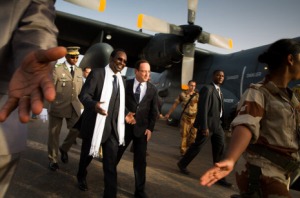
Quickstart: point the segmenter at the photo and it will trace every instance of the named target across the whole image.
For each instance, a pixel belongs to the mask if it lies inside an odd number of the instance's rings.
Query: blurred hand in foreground
[[[215,163],[215,166],[206,171],[200,178],[200,185],[209,187],[219,180],[225,177],[233,170],[234,166],[234,161],[230,160],[225,160],[217,163]]]
[[[55,47],[47,50],[40,50],[29,53],[24,59],[20,67],[15,71],[9,84],[8,97],[6,102],[0,111],[0,122],[5,121],[12,111],[16,109],[19,105],[19,118],[22,123],[27,123],[30,119],[30,110],[35,114],[40,114],[43,108],[43,103],[44,99],[50,102],[54,100],[56,94],[53,82],[52,75],[53,68],[54,62],[66,55],[66,49],[63,47]]]

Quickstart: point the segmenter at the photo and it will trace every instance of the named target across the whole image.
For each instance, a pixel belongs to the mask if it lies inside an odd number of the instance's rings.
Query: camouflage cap
[[[79,55],[80,54],[79,51],[80,47],[76,46],[69,46],[71,47],[67,47],[67,54],[72,55]]]

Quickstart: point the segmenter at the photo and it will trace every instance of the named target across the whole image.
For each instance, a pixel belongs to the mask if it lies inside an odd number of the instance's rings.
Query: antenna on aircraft
[[[81,0],[63,0],[74,4],[75,4],[79,6],[84,7],[91,9],[98,10],[96,11],[104,12],[106,7],[106,0],[83,0],[85,1]]]
[[[183,37],[184,43],[182,47],[183,56],[182,61],[181,83],[182,89],[188,89],[188,81],[193,78],[194,62],[195,42],[206,44],[206,43],[214,46],[227,49],[232,49],[233,45],[232,39],[223,37],[218,35],[202,31],[202,26],[194,25],[197,9],[198,4],[198,0],[188,0],[188,25],[183,25],[179,26],[175,25],[154,17],[141,14],[138,15],[137,27],[141,29],[145,29],[150,31],[168,34],[172,34]]]

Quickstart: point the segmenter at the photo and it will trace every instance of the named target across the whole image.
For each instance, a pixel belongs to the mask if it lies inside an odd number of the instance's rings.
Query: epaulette
[[[55,67],[55,68],[59,67],[63,65],[62,63],[58,63],[60,64],[56,64]]]
[[[253,84],[255,83],[251,83],[249,87],[254,89],[258,89],[264,84],[257,83]]]
[[[263,80],[256,83],[251,83],[249,86],[250,88],[259,89],[265,84],[265,80],[263,78]]]

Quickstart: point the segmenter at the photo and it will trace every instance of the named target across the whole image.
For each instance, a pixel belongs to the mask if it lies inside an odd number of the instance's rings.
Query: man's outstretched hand
[[[65,56],[67,51],[64,47],[56,47],[46,50],[40,50],[33,52],[29,53],[24,59],[21,65],[15,72],[9,84],[8,97],[6,102],[0,111],[0,122],[4,122],[11,112],[19,106],[19,118],[22,123],[28,122],[30,118],[30,110],[35,114],[40,114],[43,108],[43,103],[44,99],[50,102],[54,100],[56,95],[52,77],[53,66],[53,62]]]

